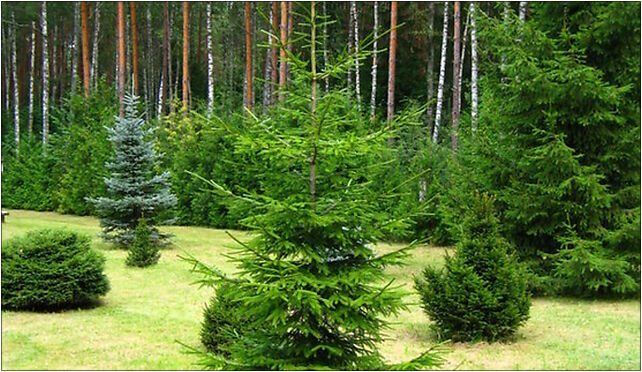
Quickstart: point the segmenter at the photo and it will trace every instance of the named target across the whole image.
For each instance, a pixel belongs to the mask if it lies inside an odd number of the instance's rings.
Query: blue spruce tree
[[[112,158],[105,164],[112,176],[104,179],[107,190],[107,196],[87,199],[96,205],[97,212],[101,219],[102,235],[104,239],[122,247],[129,247],[134,241],[135,231],[140,219],[145,216],[150,229],[150,237],[155,244],[167,243],[168,234],[160,233],[155,226],[172,223],[171,209],[176,203],[176,198],[170,191],[169,172],[156,173],[155,168],[159,163],[161,155],[155,152],[153,141],[146,138],[152,132],[152,128],[144,129],[145,123],[136,110],[138,97],[126,94],[125,101],[126,108],[124,117],[117,117],[114,128],[108,128],[108,135],[114,151]]]

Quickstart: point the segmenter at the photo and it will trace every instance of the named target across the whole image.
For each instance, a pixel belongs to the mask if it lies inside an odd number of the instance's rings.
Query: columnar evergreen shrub
[[[421,296],[424,310],[435,323],[440,334],[457,341],[481,340],[496,341],[509,337],[529,318],[530,298],[526,290],[526,279],[524,271],[514,256],[510,244],[499,235],[497,219],[494,215],[494,198],[485,194],[475,196],[473,204],[462,222],[463,226],[462,238],[456,247],[454,256],[447,256],[444,269],[437,269],[429,266],[424,270],[422,278],[415,278],[415,286]]]
[[[139,221],[138,225],[135,231],[135,237],[133,243],[129,249],[129,253],[126,259],[126,264],[130,266],[145,267],[153,265],[157,263],[160,257],[160,253],[158,248],[151,239],[150,235],[151,231],[146,222],[146,218],[142,217]]]
[[[382,171],[390,131],[386,128],[370,130],[363,124],[369,120],[359,113],[344,91],[334,91],[323,95],[316,85],[321,74],[315,70],[315,54],[313,48],[310,63],[295,55],[289,55],[293,79],[284,104],[276,107],[274,118],[260,118],[250,115],[242,130],[234,130],[234,152],[245,159],[244,169],[256,173],[262,192],[247,191],[239,187],[231,189],[213,180],[208,181],[213,190],[231,204],[239,204],[251,209],[253,215],[243,220],[243,224],[257,233],[250,242],[240,242],[234,258],[240,270],[239,275],[231,278],[193,259],[189,259],[204,276],[203,284],[231,283],[232,299],[238,299],[237,313],[249,321],[248,327],[229,343],[217,344],[218,350],[207,354],[204,361],[207,367],[227,369],[353,369],[428,368],[441,364],[440,353],[430,350],[410,362],[391,365],[376,350],[389,323],[384,319],[407,307],[402,300],[406,293],[385,276],[386,266],[402,264],[407,256],[408,247],[378,256],[373,246],[385,233],[405,224],[388,218],[376,209],[382,193],[373,193],[367,186],[375,174]],[[340,74],[355,63],[354,57],[342,55],[338,66],[326,66],[326,73]],[[315,36],[316,19],[313,12],[307,21],[313,30],[308,45],[316,45]],[[222,129],[231,129],[222,123]]]
[[[32,231],[23,236],[17,237],[3,242],[2,253],[2,305],[4,309],[31,310],[59,309],[88,304],[109,291],[109,281],[103,272],[105,260],[103,256],[90,248],[90,241],[89,237],[65,230],[44,229]]]
[[[94,203],[98,214],[101,218],[104,239],[111,241],[122,247],[129,247],[134,241],[136,227],[143,215],[147,217],[152,241],[156,244],[165,243],[168,235],[159,232],[156,226],[173,222],[163,212],[169,211],[176,204],[176,198],[169,190],[169,171],[158,174],[155,167],[159,164],[160,155],[156,153],[153,142],[149,137],[153,129],[144,129],[145,123],[136,111],[138,97],[127,95],[125,99],[126,110],[123,118],[117,117],[115,127],[107,129],[114,153],[110,161],[105,164],[111,173],[110,177],[104,179],[108,195],[95,198],[87,198],[90,202]]]

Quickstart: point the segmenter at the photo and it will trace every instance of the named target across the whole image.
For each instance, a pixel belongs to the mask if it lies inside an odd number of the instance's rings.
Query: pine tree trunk
[[[463,37],[461,45],[461,50],[458,77],[458,91],[459,95],[457,112],[461,113],[461,101],[463,78],[463,73],[465,58],[466,47],[468,31],[470,17],[470,13],[468,13],[466,19],[463,33]]]
[[[169,75],[168,77],[169,61],[169,4],[166,0],[164,3],[164,12],[163,35],[163,50],[161,80],[159,87],[159,93],[158,116],[159,118],[163,114],[166,101],[168,97]]]
[[[246,59],[245,64],[246,86],[246,106],[249,111],[252,111],[253,107],[252,106],[253,85],[252,80],[252,54],[251,21],[251,4],[249,1],[245,1],[245,55]]]
[[[373,54],[371,74],[371,101],[370,118],[373,123],[375,118],[376,104],[377,75],[378,60],[377,59],[378,25],[378,2],[374,0],[374,6],[373,11],[374,15],[373,34],[374,38],[373,45]]]
[[[48,108],[49,104],[49,64],[50,64],[48,52],[47,16],[46,1],[43,1],[41,11],[41,22],[42,44],[42,80],[43,84],[42,95],[42,116],[43,120],[42,139],[43,146],[45,149],[48,142],[49,122]]]
[[[14,136],[16,149],[16,153],[18,153],[18,150],[20,138],[20,122],[19,99],[19,85],[17,77],[17,58],[16,37],[17,39],[15,16],[13,12],[11,13],[12,29],[11,33],[12,47],[11,54],[12,76],[13,81],[14,103]]]
[[[281,1],[281,17],[280,34],[281,42],[280,57],[279,80],[279,101],[285,101],[285,96],[286,75],[287,67],[286,47],[287,39],[287,1]]]
[[[528,4],[528,2],[526,1],[520,1],[519,6],[519,17],[520,21],[524,22],[526,19]]]
[[[288,1],[288,16],[287,39],[287,50],[290,55],[293,49],[293,44],[291,41],[293,38],[293,1]],[[291,68],[289,64],[286,64],[286,84],[291,81]]]
[[[211,8],[211,2],[208,1],[206,5],[206,12],[207,54],[208,78],[208,102],[207,100],[208,113],[211,114],[213,110],[214,90],[214,70],[213,49],[212,24],[211,19],[212,15]]]
[[[279,69],[278,64],[278,49],[277,42],[276,38],[272,38],[273,45],[274,45],[271,49],[271,63],[270,94],[271,96],[270,101],[272,104],[276,102],[276,95],[275,97],[276,86],[278,82]],[[272,29],[271,31],[275,36],[278,35],[278,24],[279,22],[278,17],[279,13],[278,10],[278,1],[272,1],[272,5],[271,9],[272,13]]]
[[[438,87],[436,108],[434,129],[433,132],[433,143],[437,143],[441,119],[444,90],[444,84],[445,78],[447,46],[448,24],[448,2],[444,2],[444,18],[442,36],[440,67],[439,80]]]
[[[118,70],[117,85],[119,100],[119,116],[124,118],[125,104],[124,100],[125,86],[125,73],[126,69],[125,44],[125,19],[124,2],[120,0],[117,4],[117,15],[118,49],[117,53],[118,57]]]
[[[145,48],[143,50],[143,77],[144,81],[143,83],[145,91],[145,105],[146,109],[145,112],[147,121],[151,116],[151,111],[150,107],[153,107],[154,98],[153,77],[153,62],[151,48],[151,12],[150,8],[152,3],[147,3],[146,10],[146,29],[142,33],[146,31],[147,40],[145,44]]]
[[[76,1],[74,4],[74,15],[73,34],[71,64],[71,90],[75,92],[77,82],[78,66],[78,48],[80,41],[78,36],[80,27],[80,2]]]
[[[132,77],[131,58],[132,53],[131,50],[131,45],[130,15],[125,6],[124,10],[125,14],[125,34],[124,32],[125,43],[125,91],[129,90],[130,93],[132,93],[133,81]]]
[[[88,7],[86,1],[81,1],[82,35],[82,43],[83,77],[83,82],[84,94],[87,99],[89,97],[90,81],[90,66],[89,62],[90,58],[89,53],[89,24]]]
[[[471,117],[472,131],[475,132],[477,128],[478,114],[478,88],[477,84],[478,80],[478,65],[477,46],[476,27],[475,20],[476,14],[475,3],[471,2],[470,6],[471,44]]]
[[[173,16],[172,7],[169,7],[169,15],[168,22],[169,20],[168,37],[168,45],[167,43],[168,51],[168,77],[167,84],[169,104],[170,112],[174,112],[174,107],[175,91],[173,81],[172,55],[172,39],[174,30],[173,27]],[[178,75],[178,68],[176,71],[176,78]]]
[[[132,67],[134,90],[134,94],[139,97],[139,82],[138,59],[138,40],[136,18],[136,7],[135,2],[131,1],[130,4],[130,9],[131,31],[132,35],[131,39],[132,43]]]
[[[98,78],[98,71],[99,73],[98,65],[99,47],[100,21],[100,2],[96,2],[94,14],[94,29],[93,38],[92,45],[93,43],[92,52],[92,58],[90,76],[90,81],[93,86],[96,86]]]
[[[184,112],[185,117],[187,115],[189,94],[189,2],[184,0],[183,5],[183,60],[182,83],[182,87],[183,91],[182,94],[183,98],[182,100]]]
[[[359,36],[358,15],[356,9],[356,2],[352,0],[351,5],[352,13],[354,28],[354,48],[355,54],[357,58],[355,58],[355,86],[357,101],[357,105],[359,111],[360,109],[361,98],[360,91],[360,69],[359,67],[360,63],[358,57],[359,51]]]
[[[28,134],[30,138],[33,131],[33,123],[34,101],[34,93],[35,71],[35,50],[36,40],[35,21],[32,21],[31,47],[30,62],[29,94],[28,125]]]
[[[460,48],[460,1],[454,1],[454,25],[453,29],[454,33],[454,44],[453,71],[453,86],[452,109],[452,120],[451,143],[453,152],[456,154],[458,147],[459,105],[460,96],[459,89],[460,89],[459,80]]]
[[[322,1],[323,7],[323,14],[324,18],[323,31],[323,52],[324,64],[324,68],[327,68],[328,62],[327,39],[327,20],[326,1]],[[329,78],[326,74],[325,80],[324,78],[325,88],[325,92],[328,93],[329,91]]]
[[[271,93],[271,88],[270,79],[272,72],[272,63],[271,59],[273,47],[273,40],[271,36],[267,35],[268,46],[265,57],[264,78],[263,91],[262,110],[263,114],[267,114],[267,109],[270,103]],[[268,4],[269,12],[269,24],[272,25],[274,17],[271,4]]]
[[[389,54],[388,86],[387,115],[388,128],[392,129],[392,122],[394,114],[395,77],[396,61],[397,37],[397,2],[392,0],[391,5],[390,37]],[[392,137],[389,138],[389,143],[392,143]]]

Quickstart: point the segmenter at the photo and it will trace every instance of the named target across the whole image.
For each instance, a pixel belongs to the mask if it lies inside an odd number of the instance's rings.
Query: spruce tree
[[[233,204],[244,204],[252,208],[254,214],[242,222],[257,233],[250,242],[240,242],[234,258],[240,270],[238,276],[228,277],[192,258],[187,258],[204,277],[202,283],[215,286],[227,282],[228,297],[236,304],[235,315],[248,321],[235,337],[217,344],[216,350],[205,354],[204,364],[209,368],[236,369],[362,369],[430,368],[441,364],[440,352],[429,350],[410,362],[394,365],[388,364],[377,350],[388,324],[384,318],[405,309],[404,292],[383,272],[386,266],[403,264],[409,247],[378,256],[373,246],[386,231],[398,227],[402,222],[389,220],[377,211],[377,203],[383,195],[373,192],[368,186],[376,173],[389,164],[383,160],[389,151],[385,143],[392,133],[386,128],[372,130],[369,119],[358,111],[344,90],[321,94],[316,84],[329,75],[342,75],[365,55],[340,55],[337,64],[316,71],[316,18],[314,1],[306,23],[312,28],[307,40],[311,60],[303,60],[300,55],[288,54],[293,80],[283,104],[275,108],[268,119],[251,117],[243,128],[233,128],[224,122],[220,124],[234,134],[234,151],[245,158],[244,169],[257,173],[263,192],[259,194],[238,188],[233,190],[212,180],[208,181],[217,193]]]
[[[126,264],[130,266],[145,267],[153,265],[157,263],[160,257],[160,253],[158,247],[151,241],[150,230],[146,222],[146,218],[142,217],[139,221],[139,223],[135,231],[135,236],[134,241],[129,250],[129,253],[126,259]]]
[[[494,214],[494,198],[484,194],[476,194],[462,222],[463,227],[462,240],[457,244],[454,257],[447,256],[444,270],[428,266],[423,273],[423,278],[415,278],[415,285],[422,299],[425,311],[435,323],[441,335],[458,341],[481,340],[496,341],[509,337],[528,319],[530,299],[526,289],[526,277],[522,267],[517,263],[512,247],[499,233],[498,223]]]
[[[101,219],[102,235],[105,240],[112,241],[120,247],[129,247],[134,241],[136,228],[142,216],[146,217],[149,226],[151,240],[156,244],[164,244],[169,235],[159,232],[156,226],[173,222],[167,216],[176,202],[176,197],[170,193],[169,172],[157,173],[155,168],[159,163],[161,155],[156,153],[153,142],[149,137],[153,129],[145,129],[145,123],[136,110],[138,100],[137,96],[125,95],[125,117],[116,117],[115,127],[108,129],[108,136],[114,151],[112,158],[105,164],[111,176],[104,179],[108,196],[87,199],[95,204],[97,212]]]

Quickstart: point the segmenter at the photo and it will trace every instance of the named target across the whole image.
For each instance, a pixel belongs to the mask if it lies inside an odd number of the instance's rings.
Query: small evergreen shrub
[[[217,285],[215,294],[204,311],[204,318],[201,329],[201,341],[208,351],[216,353],[222,353],[227,356],[225,350],[225,346],[229,346],[232,342],[239,339],[248,327],[248,320],[240,311],[241,307],[239,302],[235,298],[235,294],[233,284],[224,282]]]
[[[493,211],[494,197],[477,194],[463,222],[463,234],[453,257],[447,256],[444,270],[428,267],[424,270],[423,278],[415,278],[415,285],[422,299],[424,309],[436,325],[441,334],[456,341],[484,340],[493,341],[504,339],[512,335],[529,317],[530,298],[526,290],[526,275],[512,254],[510,245],[499,235],[498,226]]]
[[[89,304],[109,291],[109,282],[103,272],[105,259],[102,255],[91,249],[89,237],[65,230],[44,229],[30,232],[23,236],[14,238],[3,243],[2,252],[2,305],[4,309],[21,310],[35,310],[58,309]]]
[[[151,232],[148,226],[145,218],[141,218],[135,231],[135,235],[133,244],[130,248],[126,262],[127,266],[145,267],[153,265],[157,263],[160,257],[160,253],[157,245],[154,244],[150,237]]]

